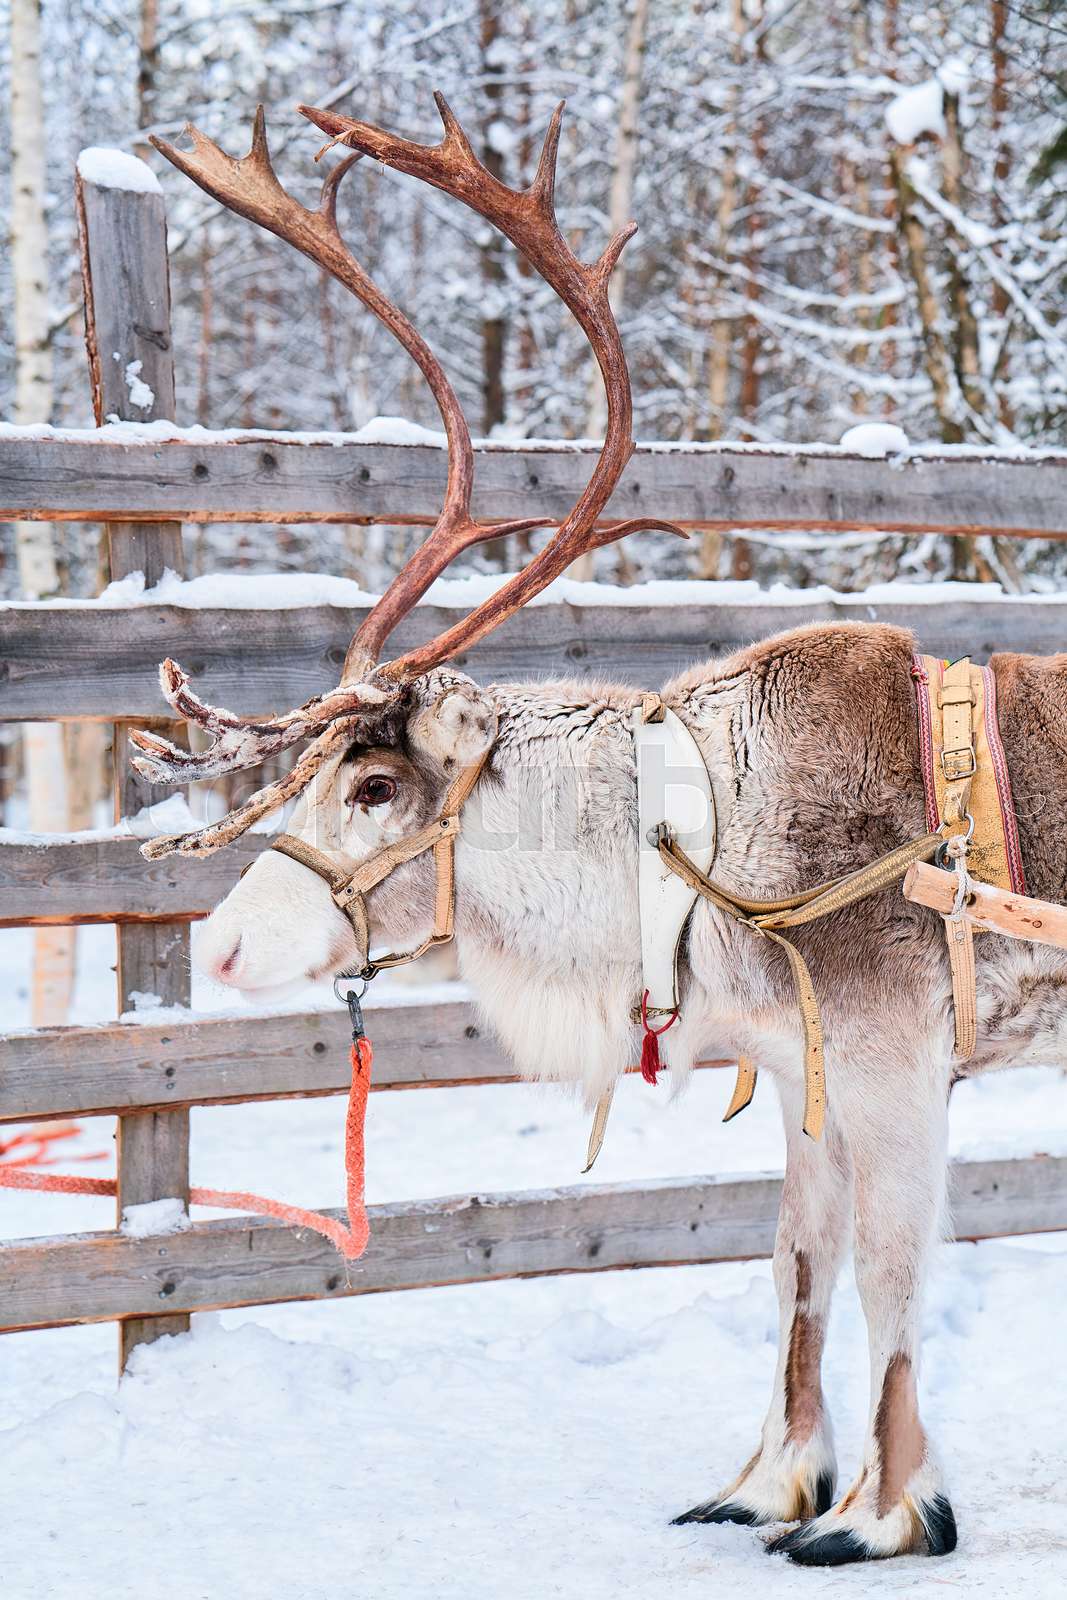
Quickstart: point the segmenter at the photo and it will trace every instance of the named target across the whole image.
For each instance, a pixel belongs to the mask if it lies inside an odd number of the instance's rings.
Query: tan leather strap
[[[384,970],[416,960],[431,947],[450,941],[454,934],[455,890],[455,841],[460,831],[460,811],[480,778],[491,753],[491,744],[478,762],[460,774],[448,790],[437,819],[413,834],[383,847],[348,874],[326,854],[293,835],[282,834],[270,846],[313,871],[328,883],[334,902],[347,917],[355,935],[361,969]],[[365,895],[393,872],[395,868],[432,849],[435,866],[434,917],[432,931],[415,949],[369,960],[369,923]]]
[[[581,1169],[583,1175],[589,1172],[597,1160],[603,1144],[608,1120],[615,1092],[615,1086],[613,1083],[601,1096],[597,1103],[588,1142],[586,1165]]]
[[[954,829],[968,815],[972,780],[978,768],[973,732],[977,690],[973,683],[970,657],[965,657],[943,668],[940,685],[935,691],[937,708],[940,713],[940,733],[938,763],[943,784],[941,815],[944,824]]]
[[[1002,888],[1012,888],[1007,827],[1000,785],[989,741],[986,696],[993,693],[988,672],[972,665],[969,656],[945,666],[934,657],[920,657],[928,702],[932,736],[934,793],[942,830],[947,835],[949,851],[963,851],[967,869],[981,880]],[[973,1056],[977,1039],[977,996],[972,924],[961,912],[943,918],[953,991],[955,1054],[963,1061]]]
[[[725,1124],[751,1104],[757,1081],[757,1071],[749,1058],[740,1055],[737,1065],[737,1076],[732,1096],[722,1120]]]
[[[804,1033],[805,1104],[803,1127],[810,1137],[818,1138],[823,1130],[826,1107],[824,1040],[820,1013],[810,973],[797,947],[774,929],[804,925],[885,888],[903,876],[912,862],[931,859],[943,840],[937,832],[907,842],[867,866],[824,885],[782,899],[758,901],[735,895],[699,871],[674,841],[661,841],[659,851],[662,861],[707,900],[759,936],[770,939],[783,950],[789,962]],[[739,1063],[738,1083],[727,1115],[734,1115],[747,1105],[756,1079],[742,1072],[745,1063]]]
[[[953,992],[955,1039],[955,1053],[960,1060],[967,1060],[974,1054],[977,1040],[977,1006],[976,975],[972,923],[964,913],[958,916],[948,916],[943,919],[949,958]]]

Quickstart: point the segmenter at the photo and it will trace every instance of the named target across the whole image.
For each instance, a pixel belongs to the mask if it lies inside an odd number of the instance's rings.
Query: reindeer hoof
[[[733,1523],[750,1526],[759,1526],[770,1519],[753,1509],[732,1501],[726,1501],[710,1501],[693,1507],[672,1519],[670,1526],[676,1526],[694,1523],[711,1524]]]
[[[766,1548],[770,1554],[785,1554],[796,1564],[812,1566],[834,1566],[869,1560],[884,1559],[895,1554],[919,1553],[913,1548],[881,1551],[871,1547],[858,1533],[847,1528],[830,1529],[824,1532],[814,1532],[812,1522],[806,1522],[770,1541]],[[919,1514],[925,1539],[925,1553],[934,1556],[947,1555],[956,1549],[957,1529],[952,1507],[944,1495],[936,1495],[934,1499],[919,1506]]]
[[[760,1510],[729,1498],[710,1501],[696,1506],[673,1519],[671,1525],[680,1525],[692,1523],[732,1523],[750,1526],[760,1526],[770,1523],[816,1517],[827,1511],[833,1503],[835,1480],[832,1473],[820,1473],[812,1488],[805,1490],[799,1503],[794,1503],[791,1513],[780,1506],[776,1511],[767,1506]]]
[[[847,1529],[806,1539],[808,1524],[802,1524],[769,1542],[766,1548],[770,1554],[784,1554],[797,1564],[813,1566],[834,1566],[872,1559],[873,1554],[863,1542]]]
[[[931,1501],[919,1507],[925,1531],[929,1555],[940,1556],[953,1552],[957,1544],[957,1528],[953,1510],[946,1497],[939,1494]]]

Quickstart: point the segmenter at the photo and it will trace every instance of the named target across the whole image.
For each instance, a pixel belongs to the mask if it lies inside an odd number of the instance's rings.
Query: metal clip
[[[966,821],[967,827],[965,834],[949,834],[936,849],[933,860],[936,866],[944,868],[948,865],[949,859],[948,844],[954,840],[961,840],[964,854],[975,832],[975,822],[972,814],[968,811],[963,813],[960,821]]]
[[[334,978],[333,987],[335,997],[347,1004],[352,1028],[353,1043],[365,1037],[365,1027],[361,1002],[367,991],[371,979],[376,973],[377,969],[368,967],[356,975],[341,974]],[[357,989],[350,987],[343,989],[339,986],[354,984],[362,985]]]

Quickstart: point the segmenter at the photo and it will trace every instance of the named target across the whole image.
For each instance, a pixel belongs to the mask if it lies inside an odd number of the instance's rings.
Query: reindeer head
[[[496,735],[496,714],[491,698],[468,678],[448,669],[437,669],[415,680],[393,703],[358,720],[341,751],[324,762],[301,797],[280,847],[265,850],[208,920],[197,943],[197,962],[212,976],[252,997],[279,999],[294,988],[340,971],[357,972],[366,965],[370,950],[410,949],[428,940],[434,932],[437,863],[432,847],[396,864],[365,898],[366,927],[340,905],[317,863],[323,858],[345,882],[364,864],[387,860],[409,840],[435,837],[435,825],[456,782],[481,770]],[[299,846],[310,847],[313,870],[302,860]]]
[[[417,938],[432,899],[433,864],[421,851],[393,875],[390,852],[432,825],[464,772],[478,772],[491,747],[495,723],[492,701],[468,679],[440,667],[512,615],[582,554],[643,527],[687,536],[672,524],[648,519],[603,523],[598,521],[634,448],[629,375],[608,297],[610,275],[636,224],[619,231],[592,265],[580,262],[560,232],[554,209],[555,170],[563,106],[553,116],[533,181],[524,191],[507,188],[482,165],[444,99],[436,95],[445,135],[436,147],[422,146],[334,112],[299,107],[332,141],[356,151],[329,172],[317,210],[307,209],[284,190],[270,162],[262,108],[257,113],[250,153],[236,161],[193,127],[189,154],[153,137],[156,148],[214,198],[293,244],[373,311],[418,364],[439,407],[450,452],[444,506],[432,532],[367,616],[350,645],[339,687],[274,720],[247,719],[202,703],[175,662],[162,664],[163,694],[180,718],[200,724],[212,737],[211,749],[193,755],[148,732],[132,733],[138,769],[155,781],[185,782],[251,766],[306,739],[311,741],[286,775],[220,820],[190,833],[153,840],[143,847],[144,855],[210,854],[295,795],[302,795],[292,832],[346,875],[382,857],[388,868],[364,904],[370,940]],[[477,543],[544,524],[543,517],[482,524],[472,519],[473,449],[458,398],[437,360],[407,318],[380,293],[339,236],[335,201],[341,180],[363,153],[460,199],[509,238],[565,303],[591,342],[607,391],[605,445],[583,494],[539,555],[462,621],[404,656],[379,665],[384,644],[397,624],[459,553]],[[211,917],[202,945],[205,964],[223,981],[253,991],[347,969],[359,941],[324,876],[276,850],[263,855]]]

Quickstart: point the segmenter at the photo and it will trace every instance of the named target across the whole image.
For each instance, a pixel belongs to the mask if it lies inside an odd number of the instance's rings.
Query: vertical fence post
[[[143,179],[144,187],[115,187],[95,181],[92,172],[75,177],[85,303],[86,337],[96,425],[113,418],[141,422],[175,418],[175,394],[165,210],[147,165],[127,156],[131,177]],[[123,1115],[118,1120],[117,1161],[117,1208],[173,1196],[189,1198],[189,1119],[187,1110]],[[144,923],[117,928],[119,1012],[132,1008],[137,992],[155,994],[164,1005],[189,1003],[189,929],[182,924]],[[184,572],[181,523],[109,523],[107,537],[111,580],[142,570],[147,587],[157,583],[165,569]],[[161,794],[134,771],[129,761],[128,722],[113,725],[115,818],[135,812]],[[187,1314],[129,1318],[120,1322],[120,1367],[136,1345],[189,1329]],[[160,723],[172,735],[175,724]]]

